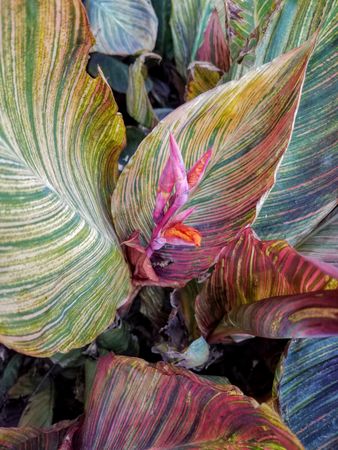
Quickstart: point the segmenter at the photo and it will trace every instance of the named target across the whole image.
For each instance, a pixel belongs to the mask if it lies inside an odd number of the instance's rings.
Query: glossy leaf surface
[[[337,376],[338,366],[338,338],[332,337],[323,339],[312,339],[292,340],[285,356],[282,360],[278,374],[275,380],[275,393],[280,412],[284,420],[297,435],[307,450],[330,450],[338,447],[338,425],[337,421],[338,399],[338,380]]]
[[[8,346],[29,354],[46,356],[86,344],[92,340],[114,320],[115,311],[126,299],[130,290],[129,271],[117,243],[111,223],[109,200],[117,173],[117,158],[125,139],[125,129],[109,87],[101,77],[93,79],[86,73],[87,55],[93,41],[89,31],[85,11],[79,1],[31,0],[1,1],[0,96],[1,111],[0,124],[0,211],[1,215],[0,232],[1,257],[0,262],[0,329],[1,341]]]
[[[190,169],[208,148],[212,148],[212,156],[200,185],[190,196],[185,208],[195,207],[195,211],[185,220],[186,224],[198,230],[203,238],[199,249],[167,246],[154,254],[154,259],[163,263],[157,272],[160,277],[169,280],[170,285],[184,283],[209,267],[220,250],[228,240],[234,237],[241,227],[251,222],[255,217],[257,205],[274,183],[274,173],[288,144],[308,58],[313,44],[309,43],[250,74],[241,81],[218,87],[182,106],[165,118],[144,140],[120,177],[112,199],[113,222],[121,241],[128,240],[135,230],[140,231],[144,243],[148,243],[154,226],[153,213],[159,177],[168,158],[169,142],[169,130],[173,133],[182,152],[185,167]]]
[[[270,61],[274,57],[304,42],[318,27],[322,18],[316,46],[308,67],[301,99],[290,144],[278,172],[276,182],[261,210],[254,227],[258,235],[265,239],[286,239],[294,245],[302,241],[335,206],[337,202],[338,182],[338,154],[336,146],[336,110],[335,106],[337,95],[337,59],[335,54],[337,45],[337,24],[336,15],[338,4],[336,0],[325,1],[309,0],[301,1],[287,0],[279,15],[268,30],[261,49],[256,51],[263,56],[257,59],[257,64]]]
[[[164,448],[168,449],[181,448],[212,448],[225,449],[235,446],[239,448],[259,448],[272,449],[280,446],[291,450],[301,448],[297,441],[267,406],[257,404],[253,399],[246,397],[234,386],[214,383],[198,376],[186,370],[162,363],[151,365],[139,359],[108,355],[100,360],[81,435],[82,447],[92,450],[106,448],[110,450],[126,448],[148,449],[153,448]]]
[[[338,295],[338,271],[333,267],[319,266],[303,257],[284,241],[260,241],[249,228],[245,228],[233,242],[224,248],[213,273],[196,302],[196,317],[200,328],[204,336],[208,336],[213,342],[231,334],[231,329],[234,328],[233,332],[241,332],[268,337],[286,337],[314,335],[322,336],[337,332],[338,328],[331,327],[337,317]],[[316,322],[320,321],[322,316],[323,322],[322,327],[315,327]],[[313,293],[314,295],[297,296],[304,293]],[[328,290],[326,294],[318,291]],[[312,316],[313,322],[307,322]],[[327,316],[328,322],[324,324]]]
[[[122,2],[118,0],[85,0],[85,3],[89,18],[92,31],[96,40],[96,42],[92,50],[102,53],[114,55],[132,55],[143,50],[150,51],[154,50],[157,33],[158,21],[150,0],[123,0]]]

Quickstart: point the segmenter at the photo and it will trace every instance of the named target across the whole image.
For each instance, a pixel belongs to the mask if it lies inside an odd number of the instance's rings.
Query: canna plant
[[[327,366],[317,374],[310,373],[311,387],[303,394],[320,403],[322,398],[310,390],[329,379],[336,357],[338,326],[337,219],[337,153],[334,143],[334,50],[336,1],[154,0],[109,0],[0,0],[0,293],[0,341],[9,348],[32,357],[49,358],[62,366],[84,364],[86,376],[85,412],[81,417],[52,425],[54,389],[50,377],[42,387],[33,383],[31,373],[10,391],[8,382],[3,390],[15,397],[29,391],[31,410],[48,402],[48,413],[43,420],[26,409],[17,428],[0,428],[0,448],[50,449],[251,448],[335,448],[337,433],[331,432],[336,420],[329,410],[337,406],[337,396],[323,395],[323,409],[317,412],[295,402],[290,393],[306,370],[324,361]],[[223,378],[207,378],[187,370],[209,365],[214,344],[223,344],[254,336],[291,339],[276,375],[271,406],[257,403]],[[155,330],[163,328],[174,335],[181,318],[185,343],[175,336],[167,347],[157,343],[164,361],[153,365],[135,356],[138,352],[131,325],[116,326],[116,321],[127,315],[136,297]],[[151,76],[150,59],[157,65],[162,56],[167,65],[179,105],[172,104],[164,82]],[[93,341],[101,357],[97,363],[84,358],[83,348]],[[161,308],[171,290],[171,314]],[[297,355],[304,355],[306,368],[297,370]],[[11,363],[17,373],[22,361],[21,354]],[[310,418],[314,424],[308,435],[303,428]],[[318,419],[324,415],[327,423],[321,432]],[[120,113],[114,96],[123,99]],[[296,408],[302,408],[304,418],[296,414]],[[113,356],[112,351],[133,356]]]

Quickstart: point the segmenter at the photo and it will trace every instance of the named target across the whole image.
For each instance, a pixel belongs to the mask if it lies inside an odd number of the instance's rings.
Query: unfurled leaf
[[[335,99],[337,90],[337,59],[335,54],[337,30],[336,12],[338,4],[336,0],[324,1],[305,0],[301,1],[287,0],[271,29],[267,31],[265,48],[262,42],[262,57],[256,64],[269,61],[281,53],[299,45],[317,28],[322,19],[314,52],[310,59],[300,103],[290,144],[278,172],[275,185],[269,194],[256,220],[254,228],[260,237],[266,239],[286,239],[294,245],[303,240],[337,204],[338,180],[338,156],[336,145]]]
[[[327,272],[321,267],[303,257],[284,241],[260,241],[249,228],[245,228],[233,241],[222,250],[214,271],[196,302],[196,316],[199,327],[204,336],[208,336],[211,342],[219,341],[230,334],[244,333],[268,337],[281,337],[322,336],[338,333],[338,323],[334,326],[338,313],[338,271],[331,267]],[[322,320],[321,326],[315,325]],[[297,295],[309,293],[312,295]]]
[[[61,445],[67,442],[68,430],[76,430],[78,422],[66,420],[58,423],[52,427],[41,429],[34,427],[6,428],[0,428],[0,446],[2,449],[17,450],[64,450],[68,449],[72,450],[72,447],[62,447]]]
[[[118,0],[85,0],[85,3],[92,31],[96,40],[92,50],[102,53],[114,55],[132,55],[141,51],[152,51],[155,46],[157,33],[158,21],[150,0],[123,0],[122,2]]]
[[[173,133],[182,152],[185,167],[191,167],[212,147],[212,157],[197,189],[190,193],[183,209],[195,208],[194,212],[185,220],[185,224],[194,228],[201,234],[201,247],[180,247],[167,245],[152,255],[152,263],[163,262],[163,267],[155,267],[155,272],[168,286],[183,284],[208,269],[223,246],[238,233],[239,229],[254,220],[257,206],[274,182],[275,172],[289,141],[307,62],[313,43],[308,44],[247,75],[240,83],[236,82],[216,88],[183,105],[168,116],[145,138],[120,178],[112,198],[112,211],[115,228],[122,242],[127,239],[136,231],[140,233],[141,244],[149,244],[154,228],[153,214],[159,178],[168,160],[169,142],[169,131]]]
[[[274,449],[280,446],[289,450],[302,448],[298,441],[267,406],[257,404],[253,399],[246,397],[234,386],[216,383],[202,378],[186,370],[162,363],[151,365],[139,359],[108,355],[100,360],[81,435],[80,448],[119,450],[123,448],[136,448],[140,450],[154,448],[172,449],[177,448],[211,449],[250,448]]]
[[[313,258],[333,265],[338,269],[338,207],[336,207],[312,233],[296,248],[300,253],[309,258]]]
[[[140,124],[148,128],[153,128],[158,122],[158,120],[149,99],[146,87],[147,69],[145,65],[145,59],[150,56],[154,58],[161,59],[158,55],[145,53],[138,57],[134,63],[129,68],[129,75],[128,88],[126,93],[127,97],[127,108],[129,115],[135,119]]]
[[[50,426],[52,423],[53,416],[54,398],[54,383],[49,377],[43,381],[43,383],[35,393],[34,391],[29,399],[28,403],[21,416],[18,426],[21,427],[26,427],[30,426],[37,427],[42,427],[42,428]]]
[[[197,61],[188,66],[188,78],[186,88],[185,96],[185,100],[188,101],[209,90],[214,88],[220,80],[223,72],[218,68],[212,64],[207,62],[201,62]]]
[[[332,337],[323,339],[312,339],[292,340],[283,359],[282,358],[279,370],[275,380],[275,387],[276,402],[284,421],[297,435],[307,450],[332,450],[338,447],[338,425],[337,421],[338,399],[338,380],[337,376],[338,366],[338,338]]]
[[[211,63],[226,73],[230,67],[230,53],[229,44],[226,38],[223,27],[222,27],[217,9],[214,9],[211,14],[204,34],[202,43],[196,53],[196,61],[205,61]]]
[[[93,40],[89,32],[85,10],[79,1],[32,0],[28,3],[23,0],[3,1],[1,11],[0,68],[0,152],[1,156],[0,195],[1,296],[0,305],[0,340],[8,346],[32,355],[48,356],[60,351],[64,352],[90,342],[114,320],[116,310],[126,299],[130,291],[129,271],[116,240],[111,221],[109,202],[117,174],[117,159],[125,139],[124,125],[109,87],[101,77],[93,79],[86,73],[87,56]]]

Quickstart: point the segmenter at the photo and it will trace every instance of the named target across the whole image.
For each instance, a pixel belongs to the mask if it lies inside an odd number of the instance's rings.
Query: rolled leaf
[[[226,449],[232,446],[246,448],[250,447],[272,449],[278,446],[289,449],[302,449],[296,437],[292,435],[279,419],[266,405],[259,406],[253,399],[246,397],[234,386],[216,383],[202,378],[186,370],[162,363],[151,365],[139,359],[108,355],[100,360],[81,435],[81,448],[119,450],[123,448],[137,448],[138,450],[154,448],[211,448]]]
[[[322,18],[316,46],[308,67],[301,99],[290,144],[277,175],[276,183],[266,200],[256,220],[254,228],[260,237],[266,239],[286,239],[294,245],[302,241],[337,204],[338,180],[338,154],[336,148],[336,136],[335,101],[337,89],[337,59],[335,53],[337,34],[337,26],[336,13],[338,5],[337,0],[324,1],[308,0],[298,2],[287,0],[271,30],[266,32],[268,41],[262,46],[263,57],[257,63],[267,62],[279,54],[299,45],[317,28]]]
[[[79,1],[39,0],[15,0],[1,2],[0,75],[0,168],[0,244],[1,248],[0,269],[0,340],[8,346],[32,355],[48,356],[60,351],[64,352],[90,342],[114,320],[116,308],[125,302],[130,290],[129,271],[115,237],[108,204],[117,172],[117,159],[125,139],[124,125],[109,87],[101,77],[93,79],[86,73],[87,55],[93,41],[89,31],[85,10]]]
[[[338,338],[332,337],[323,339],[312,339],[292,340],[288,348],[285,356],[281,361],[280,367],[275,380],[275,392],[278,408],[284,420],[297,435],[307,450],[330,450],[338,447],[338,426],[337,421],[338,399],[338,381],[337,377],[338,365]]]
[[[221,86],[202,95],[177,109],[163,120],[143,141],[119,179],[112,198],[112,212],[116,229],[121,241],[128,239],[135,230],[140,231],[142,243],[148,244],[154,225],[152,218],[159,179],[168,158],[169,144],[169,130],[173,133],[182,152],[185,167],[191,168],[207,150],[212,147],[212,156],[201,183],[191,194],[184,208],[195,207],[195,212],[186,219],[185,224],[199,231],[202,237],[201,248],[166,246],[154,253],[154,259],[168,263],[162,268],[155,268],[159,277],[168,280],[170,285],[182,284],[197,276],[211,265],[224,244],[236,235],[240,228],[254,220],[257,206],[274,183],[275,171],[289,142],[306,66],[313,44],[310,42],[302,47],[249,74],[239,82]]]
[[[123,0],[122,2],[118,0],[85,0],[85,3],[92,31],[96,40],[92,50],[102,53],[114,55],[132,55],[143,50],[150,51],[154,50],[157,34],[158,20],[150,0]]]
[[[159,59],[161,58],[154,54],[143,54],[136,59],[136,60],[129,68],[128,88],[126,93],[127,97],[127,110],[130,116],[134,118],[138,123],[148,128],[153,128],[158,122],[158,120],[149,99],[145,83],[146,79],[146,75],[145,58],[151,55]]]
[[[215,269],[196,302],[196,318],[200,329],[204,336],[208,336],[211,343],[222,339],[230,334],[245,333],[266,337],[298,337],[310,335],[319,336],[334,334],[338,331],[337,326],[332,328],[337,313],[338,289],[338,271],[333,268],[326,269],[303,257],[284,241],[262,241],[257,238],[249,227],[241,232],[235,240],[222,251]],[[315,324],[322,319],[322,326],[317,329]],[[311,295],[296,295],[304,293],[314,293]],[[326,295],[319,291],[328,290]],[[308,318],[314,319],[308,322]]]

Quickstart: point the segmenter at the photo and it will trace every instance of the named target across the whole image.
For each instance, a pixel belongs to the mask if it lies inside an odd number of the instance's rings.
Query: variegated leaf
[[[297,435],[307,450],[332,450],[338,447],[338,425],[337,421],[338,399],[338,338],[332,337],[323,339],[312,339],[292,340],[285,355],[281,361],[274,385],[274,389],[278,408],[284,420]]]
[[[134,63],[129,68],[128,88],[126,93],[127,109],[129,115],[135,119],[140,124],[148,128],[153,128],[158,122],[158,120],[149,99],[145,83],[145,80],[147,76],[147,69],[145,65],[145,58],[150,57],[161,59],[157,54],[147,54],[145,53],[138,57]]]
[[[315,49],[308,66],[302,95],[290,144],[278,172],[276,183],[265,202],[256,220],[254,227],[260,237],[266,239],[286,239],[294,245],[303,240],[337,204],[338,190],[338,160],[336,128],[337,117],[335,105],[337,97],[337,59],[335,54],[337,45],[337,22],[336,17],[338,5],[337,0],[308,0],[300,1],[288,0],[268,30],[265,38],[257,51],[257,65],[269,61],[274,57],[304,42],[318,27],[322,19]]]
[[[185,100],[188,101],[209,90],[214,88],[220,80],[222,76],[222,71],[218,68],[212,64],[207,62],[201,62],[197,61],[188,66],[188,76],[185,94]]]
[[[299,254],[284,241],[261,241],[255,236],[250,228],[245,228],[233,242],[224,248],[213,273],[196,302],[196,318],[203,335],[208,337],[211,342],[222,340],[231,334],[244,333],[267,337],[289,337],[313,335],[321,336],[338,333],[338,321],[335,328],[330,324],[337,319],[338,309],[338,271],[330,267],[327,272]],[[322,319],[322,327],[316,327],[315,323]],[[313,293],[313,295],[298,296],[304,293]],[[327,289],[327,295],[320,292]],[[313,317],[309,324],[307,319]]]
[[[124,125],[108,86],[101,77],[93,79],[86,73],[87,55],[93,41],[89,31],[85,10],[78,0],[63,1],[59,0],[0,0],[1,15],[0,64],[0,174],[0,244],[1,248],[0,271],[0,340],[8,346],[28,354],[44,356],[82,346],[92,340],[114,320],[116,308],[126,300],[130,290],[129,271],[116,240],[111,222],[109,200],[117,173],[117,159],[125,139]]]
[[[338,207],[336,207],[314,231],[296,248],[300,253],[309,258],[316,258],[316,259],[333,265],[338,268]]]
[[[85,3],[90,23],[96,42],[91,51],[114,55],[131,55],[141,51],[151,51],[154,49],[157,35],[158,20],[150,0],[123,0],[122,2],[118,0],[85,0]]]
[[[252,399],[243,395],[240,390],[233,386],[225,384],[217,384],[183,369],[162,363],[151,365],[139,359],[108,355],[100,360],[81,433],[80,449],[98,450],[104,448],[111,450],[129,449],[134,448],[140,450],[160,448],[171,449],[185,448],[198,449],[260,448],[269,449],[280,447],[290,450],[302,448],[298,441],[266,405],[259,405]]]
[[[198,275],[212,265],[221,248],[236,235],[239,229],[254,219],[257,206],[273,184],[276,169],[289,141],[307,63],[314,43],[310,42],[299,49],[282,56],[273,62],[249,74],[243,80],[218,87],[185,104],[169,115],[145,138],[119,179],[111,201],[114,224],[121,242],[129,239],[135,230],[140,231],[143,244],[148,244],[154,227],[153,214],[158,183],[168,157],[169,145],[169,130],[173,133],[182,151],[185,167],[189,170],[208,149],[212,146],[212,155],[203,178],[196,190],[190,194],[185,208],[195,207],[194,212],[185,220],[186,224],[198,230],[202,237],[201,247],[196,248],[168,245],[153,254],[152,261],[156,265],[155,270],[165,285],[182,284]]]

